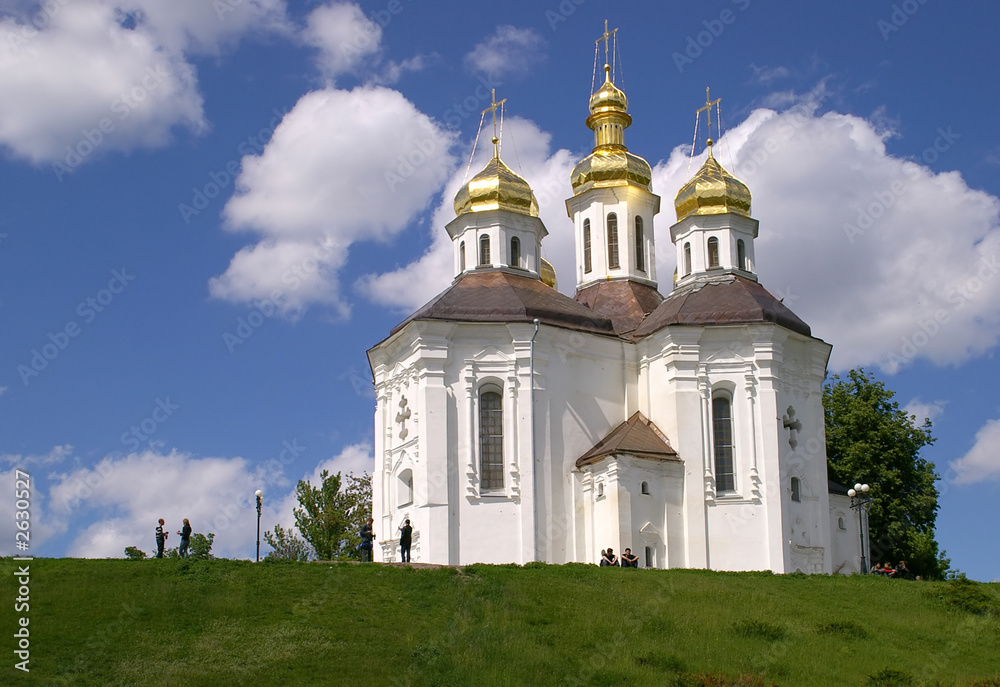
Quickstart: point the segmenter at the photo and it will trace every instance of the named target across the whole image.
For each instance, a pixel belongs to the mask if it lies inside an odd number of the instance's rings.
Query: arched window
[[[712,405],[715,473],[716,489],[718,493],[735,491],[733,445],[733,432],[731,403],[729,398],[724,396],[715,396]]]
[[[745,247],[745,242],[741,239],[737,241],[738,265],[739,269],[746,271],[747,267]]]
[[[795,502],[800,502],[801,500],[800,491],[801,487],[799,478],[795,477],[791,477],[791,500]]]
[[[608,265],[609,269],[616,269],[620,267],[618,244],[617,217],[615,213],[610,213],[607,218],[607,235],[608,257]]]
[[[484,491],[502,489],[504,485],[503,472],[503,419],[502,398],[498,388],[494,386],[485,386],[480,393],[479,403],[480,429],[480,488]]]
[[[518,237],[512,237],[510,243],[510,254],[509,267],[520,267],[520,242]]]
[[[486,266],[491,264],[490,247],[490,238],[486,235],[480,236],[480,245],[479,266]]]
[[[653,547],[649,546],[645,546],[645,568],[655,568],[655,562],[654,558]]]
[[[641,484],[641,494],[645,495],[649,495],[650,491],[648,482],[644,481]]]
[[[691,272],[691,247],[690,243],[684,243],[684,269],[683,276],[688,276]]]
[[[591,225],[589,219],[584,219],[583,226],[583,243],[584,265],[584,272],[589,274],[592,270],[591,247]]]
[[[397,508],[408,505],[413,502],[413,478],[411,469],[406,469],[399,474],[397,489]]]
[[[465,241],[460,242],[459,251],[460,272],[465,272],[466,266]]]
[[[636,267],[638,270],[645,271],[644,248],[644,240],[643,221],[640,216],[635,216],[635,240],[636,262]]]
[[[604,487],[604,483],[605,482],[601,481],[597,483],[597,491],[596,495],[598,499],[605,497]]]
[[[708,268],[716,268],[720,266],[719,259],[719,242],[717,237],[708,238],[707,250],[708,248]]]

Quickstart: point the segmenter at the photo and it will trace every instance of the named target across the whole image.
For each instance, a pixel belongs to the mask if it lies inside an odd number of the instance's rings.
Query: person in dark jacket
[[[369,517],[366,523],[362,527],[360,531],[361,542],[360,546],[361,552],[362,562],[372,562],[373,542],[376,537],[373,531],[373,518]]]
[[[192,530],[188,519],[184,517],[182,530],[178,531],[177,534],[180,535],[180,541],[178,551],[179,556],[183,558],[188,558],[188,552]]]
[[[402,562],[410,562],[410,552],[412,537],[412,527],[409,519],[405,519],[404,524],[399,527],[400,538],[399,542]]]

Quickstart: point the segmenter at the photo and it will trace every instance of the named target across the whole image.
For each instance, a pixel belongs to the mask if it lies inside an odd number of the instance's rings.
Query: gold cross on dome
[[[708,133],[709,138],[707,144],[710,148],[712,146],[713,142],[711,138],[711,107],[717,105],[722,100],[719,98],[714,101],[711,100],[709,87],[706,87],[706,102],[705,106],[697,110],[696,114],[700,115],[701,111],[705,111],[707,115]]]
[[[482,111],[482,115],[485,115],[488,111],[492,113],[493,132],[493,137],[492,141],[494,145],[494,157],[499,158],[499,140],[498,136],[496,111],[498,107],[502,105],[507,101],[505,97],[501,101],[497,102],[495,96],[495,87],[491,94],[491,105]]]
[[[609,31],[607,18],[604,21],[604,33],[595,41],[595,45],[599,45],[602,40],[605,42],[605,63],[609,63],[609,39],[616,35],[618,28],[613,29]]]

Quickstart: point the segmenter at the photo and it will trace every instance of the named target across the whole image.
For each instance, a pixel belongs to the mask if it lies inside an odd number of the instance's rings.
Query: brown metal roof
[[[576,461],[577,468],[593,463],[613,454],[627,454],[639,457],[657,460],[680,460],[676,452],[670,445],[665,436],[652,422],[639,412],[635,412],[626,422],[621,424]]]
[[[451,286],[393,329],[390,336],[401,330],[408,323],[415,320],[441,320],[471,322],[530,322],[537,318],[541,323],[601,334],[616,335],[612,320],[593,311],[541,282],[537,277],[520,275],[496,269],[463,273]]]
[[[623,336],[633,331],[649,313],[653,312],[664,298],[654,287],[629,280],[616,280],[595,283],[578,291],[574,299],[611,320],[614,325],[616,333]]]
[[[722,279],[706,282],[696,282],[673,291],[633,332],[633,338],[640,338],[651,334],[669,325],[717,325],[768,322],[777,324],[806,336],[811,336],[811,328],[757,282],[739,276],[731,275]]]

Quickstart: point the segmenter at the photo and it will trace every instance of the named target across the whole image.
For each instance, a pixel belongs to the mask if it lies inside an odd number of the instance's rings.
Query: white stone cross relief
[[[789,429],[789,437],[788,442],[791,448],[795,449],[797,445],[797,435],[802,426],[800,421],[795,418],[795,409],[790,405],[787,410],[787,414],[783,418],[783,427]]]
[[[409,419],[411,415],[411,411],[408,405],[407,399],[404,395],[399,402],[400,411],[396,414],[395,422],[400,423],[400,430],[399,435],[400,439],[405,439],[408,434],[408,430],[405,424],[407,419]]]

